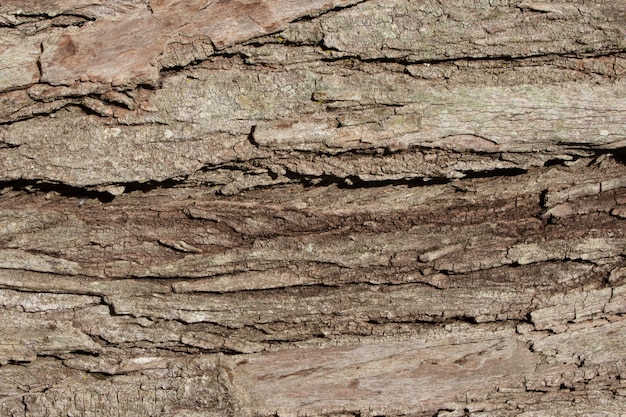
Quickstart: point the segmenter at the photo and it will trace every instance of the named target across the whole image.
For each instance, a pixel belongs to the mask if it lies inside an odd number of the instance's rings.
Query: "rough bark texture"
[[[313,0],[206,1],[76,0],[38,1],[11,0],[0,3],[0,416],[192,416],[269,415],[362,416],[623,416],[626,408],[626,3],[618,0],[546,2],[511,1]]]

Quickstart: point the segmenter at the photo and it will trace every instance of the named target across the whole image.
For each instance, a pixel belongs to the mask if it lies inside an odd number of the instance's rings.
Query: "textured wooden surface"
[[[626,165],[626,6],[623,1],[570,2],[300,1],[7,1],[0,3],[0,416],[240,416],[401,416],[623,416],[626,409]]]

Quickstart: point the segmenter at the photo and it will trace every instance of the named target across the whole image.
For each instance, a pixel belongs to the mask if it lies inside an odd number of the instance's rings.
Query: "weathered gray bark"
[[[581,2],[355,0],[177,1],[102,0],[14,1],[0,3],[0,416],[400,415],[485,416],[623,415],[626,408],[626,165],[626,4],[622,1]]]

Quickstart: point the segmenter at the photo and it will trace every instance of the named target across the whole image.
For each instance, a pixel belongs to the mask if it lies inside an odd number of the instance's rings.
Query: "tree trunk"
[[[626,4],[620,0],[585,2],[352,0],[8,1],[0,4],[0,416],[296,416],[523,416],[622,415],[626,409],[626,56]]]

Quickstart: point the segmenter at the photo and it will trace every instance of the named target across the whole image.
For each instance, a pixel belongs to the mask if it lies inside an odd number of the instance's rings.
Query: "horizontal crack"
[[[603,58],[621,55],[626,51],[619,49],[611,51],[595,51],[592,53],[550,53],[519,55],[500,55],[478,56],[461,56],[446,58],[416,59],[410,59],[408,57],[377,57],[365,58],[357,54],[349,54],[338,56],[321,58],[320,61],[325,62],[339,62],[347,60],[352,60],[365,63],[385,63],[405,65],[427,64],[431,65],[466,62],[491,62],[489,61],[512,63],[531,59],[552,58]],[[344,51],[334,48],[327,47],[322,41],[316,45],[311,44],[301,46],[319,46],[328,51],[341,53]],[[407,50],[407,56],[415,51]],[[290,45],[283,42],[281,45]],[[257,46],[263,46],[262,44]]]
[[[107,192],[92,190],[83,187],[75,186],[57,182],[50,182],[33,179],[20,179],[16,180],[0,181],[0,189],[9,188],[15,191],[20,191],[28,193],[41,193],[56,192],[64,197],[75,198],[79,199],[79,205],[86,199],[96,199],[104,203],[112,201],[114,196]]]

